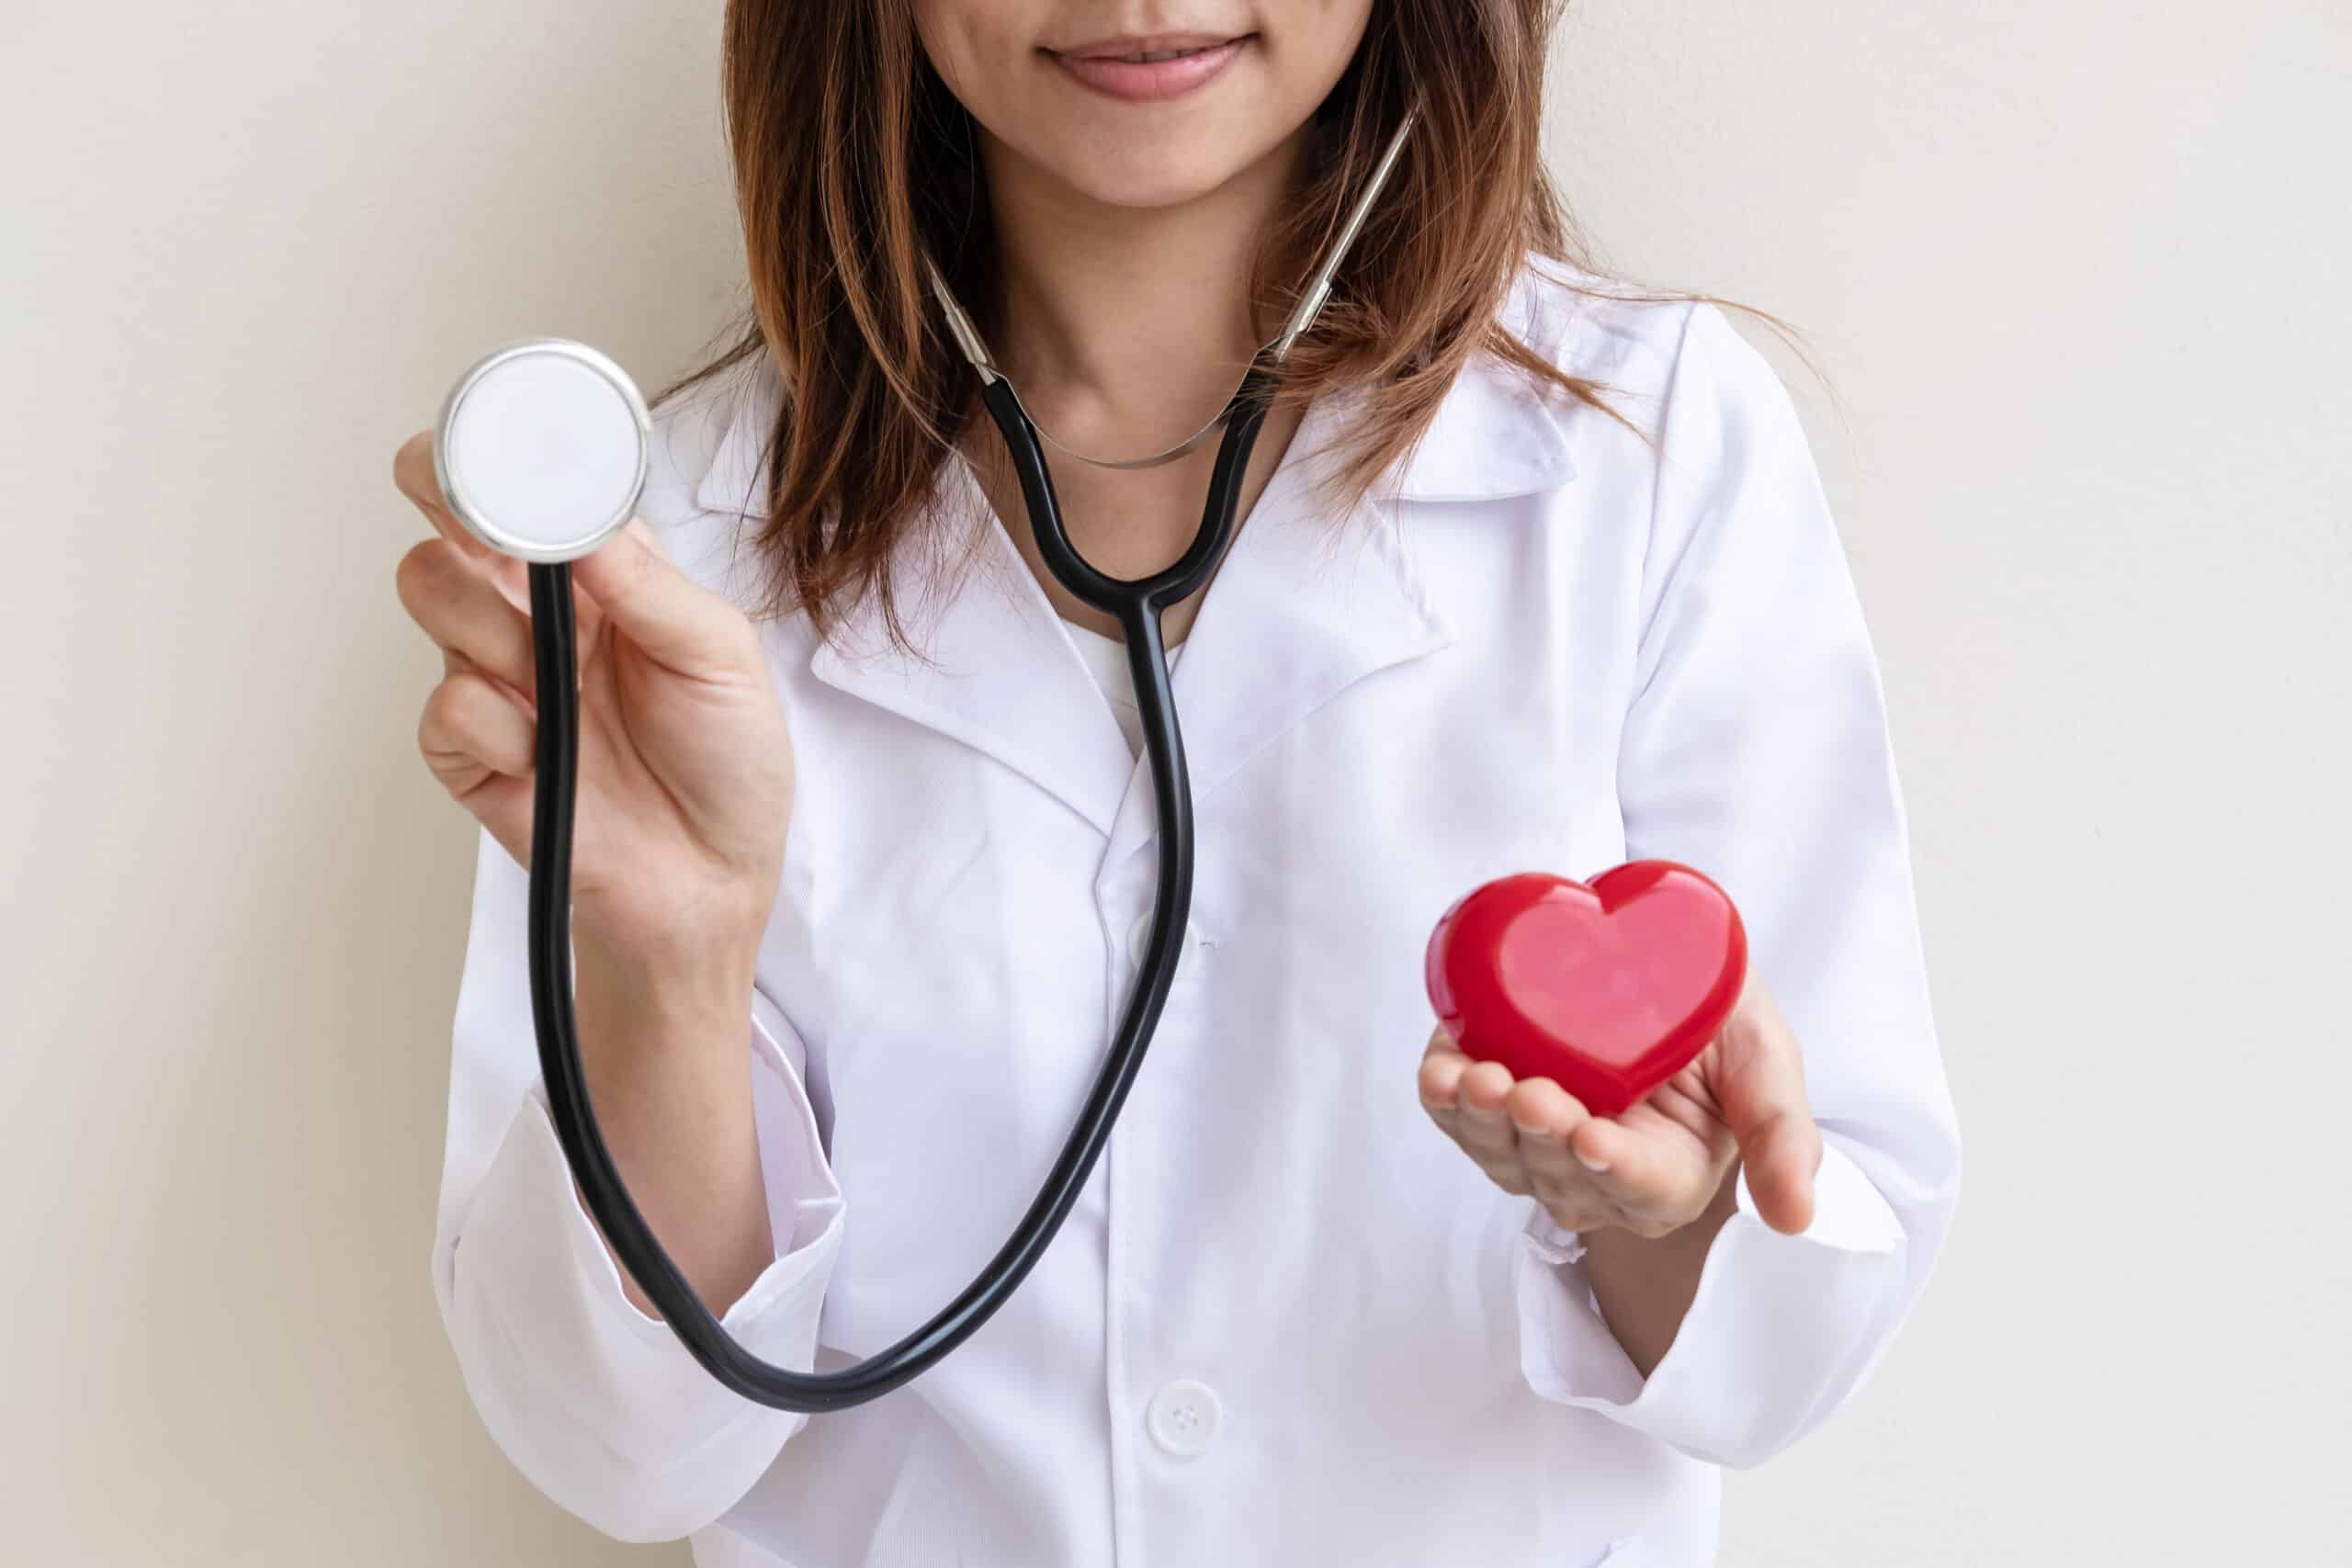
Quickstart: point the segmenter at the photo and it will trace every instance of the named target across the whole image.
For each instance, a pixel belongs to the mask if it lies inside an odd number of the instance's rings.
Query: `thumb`
[[[1822,1156],[1822,1141],[1804,1089],[1801,1048],[1792,1031],[1759,988],[1754,988],[1727,1027],[1720,1045],[1723,1079],[1716,1087],[1724,1119],[1738,1144],[1745,1177],[1759,1214],[1771,1228],[1785,1234],[1800,1233],[1811,1224],[1814,1207],[1814,1179]]]
[[[634,520],[598,550],[572,563],[573,581],[616,627],[654,661],[684,675],[740,670],[749,656],[748,623],[730,602],[693,581],[677,567],[654,533],[640,518]]]

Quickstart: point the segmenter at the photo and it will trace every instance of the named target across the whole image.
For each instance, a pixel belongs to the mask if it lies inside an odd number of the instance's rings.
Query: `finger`
[[[1468,1059],[1452,1048],[1442,1029],[1430,1038],[1417,1075],[1417,1092],[1425,1111],[1442,1133],[1459,1144],[1461,1140],[1460,1117],[1456,1095],[1460,1073],[1469,1066]]]
[[[485,565],[500,594],[519,611],[528,614],[529,604],[526,564],[492,550],[462,524],[447,503],[434,464],[432,433],[428,431],[413,437],[395,453],[394,482],[440,536],[462,554]]]
[[[461,555],[443,538],[423,540],[403,555],[396,570],[396,587],[401,603],[415,622],[439,647],[457,654],[527,697],[536,694],[535,661],[529,624],[486,575],[480,561]]]
[[[1710,1168],[1690,1145],[1673,1137],[1643,1135],[1612,1118],[1591,1117],[1577,1125],[1567,1140],[1576,1160],[1600,1190],[1625,1212],[1649,1215],[1687,1216],[1704,1205]]]
[[[572,564],[573,580],[593,598],[610,622],[652,660],[683,674],[739,673],[758,660],[756,638],[740,611],[729,601],[689,580],[656,544],[651,530],[640,520],[632,520],[621,533],[592,554]]]
[[[1523,1196],[1532,1190],[1508,1117],[1500,1110],[1501,1099],[1510,1081],[1508,1072],[1491,1064],[1468,1064],[1457,1081],[1457,1092],[1452,1108],[1430,1110],[1431,1117],[1492,1182],[1507,1192]],[[1475,1077],[1487,1085],[1483,1099],[1476,1105],[1458,1088]],[[1496,1090],[1491,1080],[1498,1074],[1503,1089]]]
[[[1519,1163],[1516,1134],[1504,1107],[1514,1082],[1509,1070],[1496,1062],[1476,1062],[1465,1068],[1458,1081],[1459,1135],[1466,1150],[1484,1166],[1515,1168]]]
[[[1514,1129],[1521,1160],[1535,1195],[1557,1223],[1572,1231],[1614,1222],[1615,1202],[1603,1179],[1586,1171],[1570,1151],[1568,1137],[1590,1115],[1581,1102],[1548,1077],[1520,1080],[1511,1090],[1505,1106]]]
[[[1557,1142],[1565,1140],[1574,1128],[1590,1117],[1583,1103],[1550,1077],[1535,1077],[1520,1080],[1512,1086],[1505,1100],[1505,1111],[1522,1135],[1537,1135]]]
[[[1568,1148],[1568,1135],[1589,1115],[1582,1104],[1551,1078],[1522,1079],[1512,1087],[1505,1104],[1505,1111],[1514,1129],[1521,1159],[1537,1185],[1566,1186],[1575,1184],[1583,1173]]]
[[[509,701],[536,720],[537,715],[536,704],[530,694],[521,691],[477,665],[463,653],[445,648],[442,651],[445,676],[464,672],[475,673],[492,682]]]
[[[534,722],[482,675],[464,672],[447,677],[428,697],[418,728],[418,747],[430,770],[453,798],[471,812],[519,863],[528,868],[532,840]]]
[[[461,790],[480,782],[484,773],[516,777],[530,773],[535,764],[536,722],[495,686],[477,673],[462,671],[447,676],[427,699],[419,728],[419,745],[436,775]]]
[[[1454,1048],[1442,1030],[1433,1035],[1421,1061],[1417,1079],[1418,1091],[1425,1107],[1434,1112],[1453,1113],[1457,1108],[1460,1078],[1472,1064],[1468,1057]]]
[[[487,557],[492,553],[487,546],[464,526],[449,508],[435,465],[435,434],[431,430],[418,432],[397,449],[392,470],[395,485],[452,545],[469,556]]]
[[[1822,1143],[1804,1087],[1801,1044],[1774,1005],[1759,995],[1758,1000],[1737,1016],[1721,1042],[1719,1095],[1725,1121],[1738,1143],[1747,1181],[1759,1215],[1774,1229],[1791,1235],[1804,1230],[1812,1223],[1814,1178],[1822,1157]]]

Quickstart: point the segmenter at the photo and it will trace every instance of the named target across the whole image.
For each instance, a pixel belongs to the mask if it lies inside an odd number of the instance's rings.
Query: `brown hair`
[[[967,114],[932,68],[916,37],[910,0],[729,0],[724,30],[724,106],[748,260],[752,318],[731,345],[656,400],[767,354],[786,389],[764,454],[768,517],[755,542],[766,567],[771,611],[804,608],[821,635],[866,592],[877,593],[892,637],[906,641],[886,568],[903,533],[917,524],[943,459],[978,412],[977,384],[922,286],[922,260],[928,252],[988,333],[995,294],[989,211]],[[1417,102],[1422,117],[1315,326],[1285,363],[1275,395],[1300,401],[1343,384],[1365,391],[1339,467],[1339,482],[1360,496],[1419,440],[1457,373],[1481,350],[1578,400],[1602,408],[1597,386],[1562,372],[1498,323],[1498,310],[1529,254],[1589,266],[1541,160],[1540,131],[1546,42],[1562,0],[1378,0],[1356,57],[1315,118],[1305,190],[1264,240],[1252,288],[1265,319],[1277,321],[1406,111]]]

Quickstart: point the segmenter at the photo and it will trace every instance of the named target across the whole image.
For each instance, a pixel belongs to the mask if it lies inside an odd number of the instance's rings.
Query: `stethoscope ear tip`
[[[437,477],[449,509],[471,533],[500,553],[535,563],[566,562],[591,554],[628,523],[642,492],[650,467],[650,419],[643,396],[628,375],[608,356],[582,344],[560,338],[532,338],[506,344],[478,360],[453,386],[441,409],[434,443]]]

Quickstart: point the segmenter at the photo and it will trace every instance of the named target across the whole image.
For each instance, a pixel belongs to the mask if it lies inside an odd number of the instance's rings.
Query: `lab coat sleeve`
[[[1645,1381],[1612,1337],[1585,1280],[1578,1242],[1536,1212],[1514,1260],[1524,1375],[1539,1395],[1594,1411],[1704,1461],[1742,1468],[1768,1458],[1819,1424],[1863,1382],[1919,1294],[1951,1223],[1960,1172],[1956,1126],[1934,1036],[1907,844],[1878,671],[1848,567],[1793,402],[1768,364],[1712,305],[1689,307],[1664,398],[1656,507],[1639,586],[1638,638],[1619,765],[1628,856],[1692,863],[1720,881],[1743,913],[1756,974],[1770,987],[1803,1045],[1807,1092],[1826,1145],[1812,1226],[1796,1237],[1773,1233],[1758,1217],[1743,1178],[1676,1339]]]
[[[527,874],[487,832],[481,835],[469,936],[456,1010],[447,1142],[432,1269],[438,1306],[467,1389],[491,1435],[517,1468],[553,1501],[609,1535],[630,1540],[674,1540],[716,1520],[757,1482],[806,1417],[746,1402],[711,1380],[663,1325],[628,1301],[619,1271],[579,1199],[554,1131],[537,1064],[525,945]],[[726,1329],[762,1359],[803,1371],[812,1364],[820,1307],[843,1224],[842,1205],[802,1082],[806,1050],[779,1008],[755,992],[746,1022],[757,1132],[776,1257],[721,1317]]]

